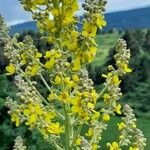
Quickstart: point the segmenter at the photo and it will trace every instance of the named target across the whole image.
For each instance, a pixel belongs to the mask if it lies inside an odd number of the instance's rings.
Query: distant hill
[[[32,30],[37,31],[38,30],[36,24],[36,22],[34,21],[29,21],[31,22],[27,22],[15,25],[10,27],[10,33],[11,35],[18,32],[19,33],[24,32],[22,31]]]
[[[107,25],[106,29],[110,29],[115,28],[123,30],[125,29],[129,29],[146,28],[150,28],[150,7],[145,7],[147,8],[142,8],[136,9],[125,11],[111,13],[107,13],[106,15]]]
[[[147,8],[142,8],[130,10],[117,12],[110,13],[106,13],[107,28],[106,26],[105,30],[113,29],[111,28],[116,28],[122,30],[129,29],[150,28],[150,7],[145,7]],[[23,31],[24,30],[33,30],[37,31],[36,23],[32,21],[30,22],[28,22],[12,26],[10,32],[10,34],[15,34],[13,33],[19,32],[19,33]],[[79,28],[81,28],[81,25],[79,25]]]

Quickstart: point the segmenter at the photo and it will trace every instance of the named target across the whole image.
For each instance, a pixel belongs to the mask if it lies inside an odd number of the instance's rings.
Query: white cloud
[[[107,12],[117,11],[124,10],[128,10],[130,9],[143,7],[150,6],[150,0],[108,0],[107,6],[106,9],[107,7]]]

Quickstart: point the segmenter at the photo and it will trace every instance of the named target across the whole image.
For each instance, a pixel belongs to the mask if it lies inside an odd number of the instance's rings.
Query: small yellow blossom
[[[60,76],[57,75],[54,80],[54,83],[57,85],[61,84],[62,80]]]
[[[101,30],[103,26],[104,28],[107,24],[105,20],[104,21],[104,16],[102,14],[101,16],[98,14],[96,14],[96,19],[97,17],[96,22],[96,24]]]
[[[93,128],[89,128],[87,133],[84,135],[91,137],[94,135],[94,131]]]
[[[121,148],[119,148],[119,144],[117,142],[113,142],[110,146],[110,150],[121,150]]]
[[[69,93],[66,91],[65,91],[59,96],[57,97],[65,103],[68,102],[69,98]]]
[[[118,104],[115,109],[115,112],[118,114],[122,114],[120,110],[121,110],[121,106],[122,105]]]
[[[51,57],[51,59],[47,61],[46,60],[45,67],[45,68],[49,70],[52,69],[55,64],[55,58],[53,57]]]
[[[130,147],[129,150],[139,150],[139,148],[135,146],[134,147]]]
[[[63,127],[61,127],[59,122],[55,123],[53,123],[49,125],[47,129],[49,133],[56,134],[60,134],[64,132],[64,131]]]
[[[116,73],[113,77],[112,81],[115,85],[119,85],[121,81],[119,79],[118,75]]]
[[[80,59],[78,58],[76,58],[72,63],[72,70],[75,71],[79,71],[81,67]]]
[[[79,97],[77,97],[73,98],[70,102],[73,106],[71,108],[72,112],[75,113],[80,113],[82,109],[81,106],[81,101]]]
[[[95,25],[89,22],[85,22],[83,28],[83,33],[82,31],[83,36],[88,37],[95,37],[96,36],[97,28]]]
[[[129,69],[127,64],[123,64],[123,70],[127,73],[133,72],[132,71],[130,68]]]
[[[102,120],[106,122],[108,122],[110,119],[110,115],[109,114],[105,114],[102,116]]]
[[[35,123],[36,123],[37,117],[35,114],[31,114],[25,124],[30,126],[33,127]]]
[[[75,145],[81,145],[81,138],[78,137],[75,142]]]
[[[56,99],[57,97],[57,95],[56,94],[52,92],[52,93],[49,94],[47,99],[50,101],[52,101]]]
[[[88,102],[87,104],[87,108],[92,109],[94,109],[95,105],[94,103]]]
[[[125,128],[126,126],[124,122],[120,122],[122,123],[118,123],[118,129],[121,130]]]
[[[99,116],[100,116],[100,112],[98,111],[92,110],[93,113],[91,119],[94,120],[98,120]]]
[[[105,93],[103,97],[104,98],[104,102],[108,103],[108,102],[110,99],[111,98],[108,93]]]
[[[11,116],[11,121],[15,122],[16,127],[18,127],[20,124],[19,118],[17,114],[15,113],[14,112]]]
[[[25,65],[27,62],[27,54],[26,53],[22,53],[21,55],[21,59],[20,63],[23,65]]]
[[[92,150],[98,150],[98,144],[94,143],[93,145],[92,143]]]
[[[35,56],[37,58],[41,58],[42,56],[43,55],[39,52],[37,52]]]
[[[79,82],[79,80],[80,80],[78,75],[73,75],[72,78],[74,82]]]
[[[51,51],[46,51],[46,53],[44,57],[47,58],[45,59],[51,58],[52,54]]]
[[[65,77],[64,80],[65,83],[68,88],[72,88],[74,86],[74,82],[70,80],[72,79],[69,77]]]
[[[38,72],[40,69],[39,65],[34,65],[32,66],[28,66],[26,69],[26,74],[30,75],[31,76],[35,76]]]
[[[11,75],[15,73],[16,71],[16,66],[15,68],[14,64],[10,63],[6,68],[7,73],[5,74],[7,75]]]

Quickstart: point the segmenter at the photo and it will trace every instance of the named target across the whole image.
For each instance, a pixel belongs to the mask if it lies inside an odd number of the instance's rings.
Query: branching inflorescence
[[[91,150],[101,149],[102,132],[107,129],[107,125],[111,117],[112,116],[124,114],[123,121],[117,125],[121,134],[117,141],[106,144],[110,150],[119,150],[125,146],[131,150],[143,150],[145,145],[145,139],[141,131],[135,126],[136,120],[129,106],[125,105],[122,112],[121,106],[118,102],[122,94],[119,86],[121,82],[120,77],[133,71],[128,67],[130,56],[130,52],[127,48],[125,41],[119,40],[116,47],[116,53],[114,57],[116,62],[116,66],[108,66],[109,73],[102,76],[106,79],[104,86],[100,93],[96,92],[92,81],[89,77],[86,69],[86,65],[92,62],[95,56],[98,47],[95,41],[96,33],[98,28],[101,29],[106,25],[106,21],[104,20],[105,0],[87,0],[83,3],[84,15],[82,20],[75,15],[79,8],[78,0],[20,0],[25,10],[31,12],[34,20],[36,20],[40,32],[43,33],[43,39],[46,40],[53,45],[51,49],[48,49],[44,54],[40,53],[33,43],[33,41],[30,36],[26,36],[23,42],[18,42],[17,39],[18,35],[16,34],[12,39],[7,35],[5,50],[5,54],[10,61],[10,64],[6,67],[7,75],[15,74],[15,83],[18,89],[17,95],[19,100],[14,101],[8,96],[6,104],[10,109],[9,112],[11,119],[15,123],[17,127],[24,123],[31,130],[35,128],[42,134],[44,138],[54,145],[57,150],[70,150],[74,149]],[[37,85],[42,82],[48,92],[47,96],[40,91]],[[97,110],[96,106],[100,99],[103,104],[101,108]],[[82,30],[77,27],[82,23]],[[85,127],[85,133],[81,132]]]

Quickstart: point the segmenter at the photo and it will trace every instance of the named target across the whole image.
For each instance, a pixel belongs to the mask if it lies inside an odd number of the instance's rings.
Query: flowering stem
[[[108,87],[106,85],[101,92],[99,94],[97,99],[101,98],[102,96],[106,91]]]
[[[65,150],[72,150],[70,148],[70,144],[72,132],[71,118],[71,117],[68,113],[66,106],[64,106],[65,120],[65,138],[66,142],[65,143]]]
[[[80,125],[79,126],[75,134],[74,135],[71,145],[71,150],[73,148],[74,144],[74,143],[76,140],[78,136],[79,135],[82,128],[82,124]]]
[[[47,83],[43,76],[41,75],[43,74],[39,74],[40,77],[44,84],[51,93],[52,91],[50,87]]]
[[[24,75],[24,79],[26,80],[29,85],[34,89],[32,90],[36,90],[35,91],[43,101],[44,102],[46,103],[44,104],[48,104],[48,103],[45,99],[38,91],[29,79]],[[21,68],[18,68],[22,75],[23,74],[25,74],[24,73]]]

